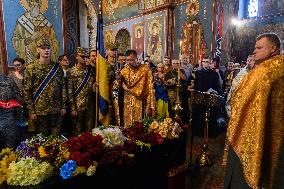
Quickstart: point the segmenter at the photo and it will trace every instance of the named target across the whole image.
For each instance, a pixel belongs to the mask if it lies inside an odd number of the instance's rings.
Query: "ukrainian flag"
[[[104,126],[108,126],[109,124],[109,92],[108,73],[107,74],[108,67],[107,62],[105,56],[104,40],[103,27],[103,21],[101,12],[98,16],[97,29],[97,49],[96,70],[96,79],[99,84],[98,98],[99,120]]]

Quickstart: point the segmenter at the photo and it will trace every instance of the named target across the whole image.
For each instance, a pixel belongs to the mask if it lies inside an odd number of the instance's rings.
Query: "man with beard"
[[[126,53],[126,57],[127,65],[121,71],[117,73],[118,75],[118,79],[117,85],[123,86],[124,94],[123,114],[124,122],[124,127],[131,127],[135,121],[140,121],[146,116],[153,117],[155,114],[155,104],[154,87],[152,74],[147,65],[142,64],[138,64],[137,59],[137,52],[134,50],[128,50]]]
[[[57,58],[59,50],[59,44],[56,38],[56,35],[53,27],[51,23],[43,14],[47,10],[48,6],[48,0],[27,0],[25,1],[21,1],[23,6],[27,11],[22,15],[18,19],[14,31],[12,39],[13,46],[15,49],[18,56],[25,59],[26,63],[30,63],[37,58],[37,47],[36,43],[39,39],[44,38],[49,39],[51,46],[52,51],[51,54],[51,60],[55,61]]]

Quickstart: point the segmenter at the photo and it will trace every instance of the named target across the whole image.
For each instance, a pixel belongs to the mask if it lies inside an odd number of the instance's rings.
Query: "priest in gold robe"
[[[256,63],[256,67],[247,75],[243,79],[238,87],[232,100],[232,112],[227,133],[229,147],[227,159],[227,163],[224,188],[282,188],[284,183],[283,179],[284,165],[284,103],[284,57],[280,55],[280,41],[278,36],[273,33],[264,33],[257,37],[256,42],[255,49],[253,53]]]
[[[148,66],[146,65],[142,65],[137,62],[137,54],[135,50],[128,50],[126,53],[126,65],[121,71],[118,76],[118,85],[122,85],[124,92],[124,100],[123,112],[124,126],[127,127],[131,126],[135,121],[141,121],[143,117],[148,116],[155,116],[155,105],[154,84],[152,74]],[[118,106],[114,109],[118,110]]]

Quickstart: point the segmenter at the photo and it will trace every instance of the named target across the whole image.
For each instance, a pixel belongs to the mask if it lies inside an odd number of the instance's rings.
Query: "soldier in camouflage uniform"
[[[50,58],[50,43],[48,39],[42,38],[37,43],[37,51],[40,57],[26,67],[24,81],[24,98],[28,108],[29,114],[29,119],[34,121],[36,133],[42,133],[45,135],[57,135],[60,130],[62,120],[62,116],[66,114],[66,92],[64,88],[63,69],[59,66],[47,84],[42,88],[44,88],[38,96],[37,100],[35,100],[35,95],[41,85],[42,86],[43,81],[45,81],[49,74],[56,65],[56,63],[52,62]]]
[[[95,84],[95,68],[90,63],[89,59],[89,54],[88,50],[80,47],[77,47],[77,53],[76,58],[77,62],[75,66],[71,70],[71,75],[68,86],[69,93],[71,104],[71,115],[74,119],[73,120],[73,135],[77,135],[85,131],[90,131],[94,126],[95,104],[94,100]]]
[[[9,108],[9,103],[5,104],[3,103],[7,102],[12,99],[19,101],[17,102],[22,102],[22,100],[19,89],[17,87],[15,82],[11,79],[7,77],[0,73],[0,126],[0,150],[3,148],[10,147],[14,147],[16,140],[16,126],[15,109],[13,108]]]

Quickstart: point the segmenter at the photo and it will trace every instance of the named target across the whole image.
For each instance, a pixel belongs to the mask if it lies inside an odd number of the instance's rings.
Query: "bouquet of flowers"
[[[9,148],[5,148],[7,149],[2,149],[1,153],[0,154],[0,184],[1,184],[5,181],[7,180],[7,173],[10,162],[11,163],[15,161],[17,161],[18,157],[17,156],[13,150]]]
[[[165,139],[171,139],[178,138],[182,129],[180,128],[178,123],[173,121],[171,118],[167,118],[160,122],[156,121],[156,120],[151,123],[149,127],[149,132],[154,131],[152,132],[158,133]]]
[[[44,161],[48,162],[53,165],[56,169],[62,164],[66,161],[70,154],[66,145],[65,146],[63,142],[66,140],[58,137],[48,137],[46,141],[40,146],[38,147],[38,151],[40,158],[41,161]]]
[[[19,157],[23,158],[28,157],[33,157],[36,159],[40,159],[40,155],[38,152],[38,148],[42,145],[47,141],[47,137],[46,137],[41,134],[37,134],[39,135],[34,136],[31,138],[21,142],[20,145],[18,145],[16,149],[16,153],[17,153]]]
[[[99,154],[100,155],[103,151],[104,146],[102,142],[103,138],[99,135],[94,136],[89,132],[84,132],[83,134],[78,137],[72,137],[68,139],[69,140],[65,142],[65,144],[68,148],[68,152],[69,150],[70,154],[68,158],[69,160],[73,160],[76,162],[77,166],[79,166],[87,168],[92,165],[93,165],[93,162]]]
[[[129,141],[135,143],[138,147],[139,145],[141,150],[144,147],[150,148],[152,146],[159,145],[163,143],[164,142],[162,137],[159,133],[149,132],[148,133],[148,129],[144,128],[148,126],[146,126],[141,122],[135,122],[133,126],[128,128],[124,128],[123,131],[124,135],[126,136]]]
[[[27,157],[25,158],[21,158],[20,161],[10,163],[8,170],[7,179],[7,183],[10,185],[19,185],[21,186],[34,185],[38,184],[46,179],[51,176],[53,172],[53,168],[49,163],[45,162],[40,163],[42,162],[37,161],[34,157],[30,158],[31,157]]]
[[[113,148],[106,149],[105,153],[103,154],[99,162],[99,165],[102,166],[110,166],[108,165],[119,167],[132,166],[133,164],[133,160],[134,154],[128,152],[128,150],[121,146],[117,146]]]
[[[110,148],[117,146],[123,146],[126,139],[126,138],[123,134],[119,128],[115,127],[111,128],[113,127],[102,128],[104,127],[97,127],[99,128],[94,128],[92,131],[92,133],[94,136],[99,135],[103,138],[103,144],[107,147],[112,147]]]

